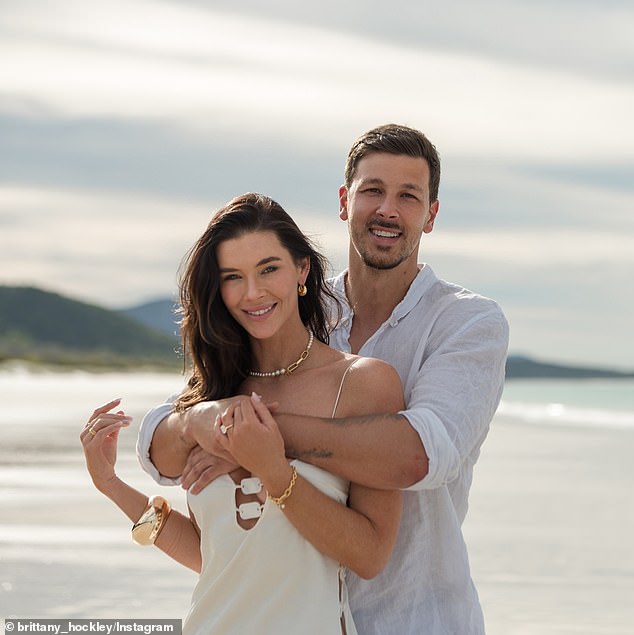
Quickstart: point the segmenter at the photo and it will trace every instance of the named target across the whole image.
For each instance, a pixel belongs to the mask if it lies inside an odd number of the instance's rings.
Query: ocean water
[[[48,424],[73,426],[82,421],[97,406],[116,397],[123,397],[122,407],[135,416],[141,416],[145,410],[182,387],[184,378],[178,374],[144,372],[134,373],[91,373],[77,370],[67,372],[33,371],[21,366],[0,369],[0,397],[4,406],[0,410],[0,425],[37,425],[46,420]],[[555,423],[570,425],[589,425],[623,427],[634,427],[634,379],[599,379],[577,380],[547,379],[507,380],[497,416],[505,420],[513,419],[542,424]]]
[[[501,402],[496,418],[500,421],[514,420],[543,425],[555,424],[577,426],[595,426],[617,428],[634,428],[634,379],[593,379],[573,380],[551,379],[532,379],[528,380],[507,380]]]
[[[5,442],[22,438],[21,446],[28,445],[29,440],[36,442],[35,432],[42,426],[49,430],[59,428],[67,430],[80,426],[95,407],[116,397],[123,397],[122,407],[136,419],[137,426],[145,410],[182,388],[184,378],[178,374],[144,372],[134,373],[111,372],[107,373],[33,371],[19,366],[0,369],[0,426]],[[634,379],[590,379],[586,380],[530,379],[531,380],[507,380],[495,420],[497,424],[517,422],[539,425],[596,426],[608,428],[634,428]],[[128,434],[122,443],[132,445],[132,435]]]

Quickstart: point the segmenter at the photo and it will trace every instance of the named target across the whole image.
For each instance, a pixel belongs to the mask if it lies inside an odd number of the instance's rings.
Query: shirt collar
[[[437,279],[434,273],[429,265],[423,263],[420,267],[419,271],[409,288],[405,296],[401,301],[394,309],[388,321],[393,327],[412,310],[418,303],[423,295],[434,283]],[[339,299],[342,307],[342,317],[344,320],[353,318],[353,311],[348,301],[345,290],[345,281],[348,269],[345,269],[332,280],[332,288]]]

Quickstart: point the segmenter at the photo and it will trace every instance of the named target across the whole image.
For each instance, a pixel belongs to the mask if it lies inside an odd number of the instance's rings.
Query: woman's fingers
[[[129,426],[133,417],[121,414],[100,414],[97,418],[92,420],[89,424],[83,428],[80,434],[80,440],[87,442],[99,436],[102,438],[123,427]]]
[[[266,424],[275,422],[269,409],[266,404],[263,403],[259,395],[253,392],[250,398],[250,402],[252,406],[254,411],[257,415],[261,422]]]
[[[80,437],[84,444],[93,441],[102,441],[115,432],[117,432],[123,428],[129,426],[129,422],[120,421],[104,425],[98,428],[88,428]]]
[[[109,411],[121,402],[121,398],[116,398],[94,410],[92,414],[89,418],[89,423],[91,423],[94,419],[100,415],[108,412]]]

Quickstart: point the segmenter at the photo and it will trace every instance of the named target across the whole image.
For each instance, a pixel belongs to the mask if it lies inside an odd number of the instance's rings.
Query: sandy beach
[[[139,419],[145,409],[178,387],[179,377],[106,375],[96,378],[81,373],[58,377],[9,379],[0,376],[1,397],[9,404],[0,416],[0,503],[0,618],[182,618],[186,611],[196,577],[151,547],[140,547],[131,542],[128,520],[90,486],[77,434],[92,407],[113,397],[130,394],[123,404],[137,421],[122,437],[119,473],[147,493],[163,493],[178,509],[184,509],[184,492],[174,488],[160,488],[138,470],[133,448]],[[488,635],[634,634],[634,550],[630,541],[634,531],[632,496],[634,489],[634,430],[518,422],[507,416],[497,415],[475,474],[465,534],[471,556],[473,574],[485,610]]]
[[[633,494],[634,490],[634,431],[514,423],[498,417],[494,423],[476,471],[465,529],[474,578],[482,601],[489,635],[631,635],[634,631],[634,550],[631,543],[634,532]]]

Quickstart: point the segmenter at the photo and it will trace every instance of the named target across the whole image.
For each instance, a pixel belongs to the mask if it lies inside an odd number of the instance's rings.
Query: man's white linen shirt
[[[364,344],[358,354],[384,360],[397,370],[403,384],[406,408],[402,413],[419,434],[429,459],[429,471],[422,480],[405,491],[403,513],[397,542],[387,567],[375,579],[363,580],[348,571],[347,579],[351,609],[360,635],[448,635],[482,635],[485,631],[479,600],[471,578],[467,552],[461,529],[467,510],[474,466],[502,393],[508,338],[508,325],[499,306],[491,300],[437,278],[429,266],[424,265],[391,316]],[[145,470],[162,484],[174,484],[174,480],[161,477],[149,459],[149,448],[154,430],[171,409],[171,401],[149,411],[141,424],[137,449],[139,458]],[[345,271],[331,282],[342,302],[342,319],[332,335],[330,344],[341,351],[350,351],[349,338],[353,314],[345,295]]]

